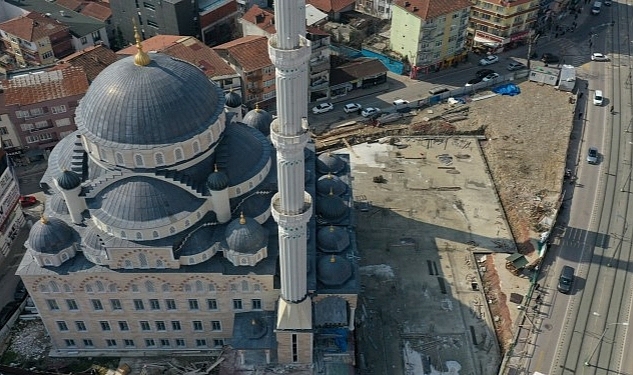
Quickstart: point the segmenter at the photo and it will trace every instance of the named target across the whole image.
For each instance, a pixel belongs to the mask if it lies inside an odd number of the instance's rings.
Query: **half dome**
[[[350,243],[350,236],[345,228],[336,226],[327,226],[319,229],[317,236],[317,245],[320,250],[327,253],[339,253],[349,247]]]
[[[323,218],[327,220],[335,221],[344,218],[348,213],[348,208],[344,201],[339,197],[335,195],[331,194],[324,197],[317,198],[316,208],[317,214]]]
[[[202,71],[189,63],[161,54],[150,54],[151,60],[147,66],[139,66],[135,64],[133,55],[111,64],[97,76],[80,102],[76,112],[77,126],[81,133],[94,143],[114,146],[108,142],[118,144],[151,145],[171,144],[187,140],[207,130],[223,111],[224,100],[221,89],[209,81]]]
[[[243,215],[238,219],[233,220],[227,227],[225,234],[226,240],[229,250],[244,254],[253,254],[255,253],[267,245],[268,240],[268,236],[267,232],[258,222],[251,218],[245,217]]]
[[[319,259],[317,267],[317,279],[323,284],[330,287],[341,286],[351,278],[353,271],[351,262],[343,257],[335,255],[324,256]]]
[[[327,173],[337,174],[342,171],[345,166],[345,161],[340,158],[340,156],[328,152],[318,156],[316,164],[317,164],[317,171],[321,174],[329,174]]]
[[[225,105],[228,107],[233,108],[237,108],[241,106],[242,104],[242,99],[240,95],[232,90],[225,95]]]
[[[347,191],[347,187],[346,183],[342,181],[339,177],[328,173],[329,174],[320,177],[317,182],[317,191],[320,195],[324,195],[333,194],[339,196],[343,194]]]
[[[273,118],[271,114],[264,110],[259,108],[257,108],[248,112],[243,118],[242,122],[250,127],[255,128],[261,131],[264,135],[268,136],[270,133],[270,126],[273,120]]]
[[[31,249],[39,253],[51,254],[55,254],[73,245],[75,241],[75,231],[60,219],[52,217],[48,218],[43,217],[43,218],[34,224],[29,234],[29,242]]]

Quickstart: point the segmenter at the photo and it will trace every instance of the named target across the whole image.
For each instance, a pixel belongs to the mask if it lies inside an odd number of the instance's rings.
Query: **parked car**
[[[548,63],[555,63],[560,61],[559,57],[550,53],[544,53],[542,56],[541,61],[547,64]]]
[[[510,71],[516,71],[528,68],[524,64],[517,62],[512,62],[507,66],[507,70]]]
[[[498,73],[494,72],[492,73],[491,73],[482,79],[483,82],[487,82],[487,81],[495,79],[499,77],[500,75]]]
[[[595,147],[591,147],[588,149],[587,162],[590,164],[597,164],[598,162],[598,149]]]
[[[604,99],[603,94],[601,90],[595,90],[593,98],[593,104],[597,106],[601,106],[603,105],[603,101]]]
[[[312,112],[315,114],[319,114],[328,112],[333,110],[334,108],[333,104],[331,103],[322,103],[312,108]]]
[[[361,113],[362,116],[365,117],[370,117],[378,114],[382,111],[378,108],[372,107],[368,107],[364,109],[363,109]]]
[[[362,107],[360,104],[356,103],[349,103],[344,106],[344,111],[347,113],[351,113],[359,111]]]
[[[29,195],[25,196],[20,196],[19,201],[21,206],[24,207],[29,207],[34,205],[38,203],[38,201],[36,197]]]
[[[20,280],[16,287],[14,294],[14,300],[18,301],[22,301],[26,298],[27,294],[27,291],[25,286],[22,280]]]
[[[594,61],[600,61],[598,62],[605,61],[610,61],[610,59],[608,56],[601,53],[596,53],[598,52],[591,54],[591,60]]]
[[[476,72],[476,77],[481,79],[488,75],[492,73],[495,73],[495,71],[490,69],[481,69]]]
[[[482,81],[482,78],[478,77],[477,77],[468,81],[465,85],[465,87],[468,87],[478,83]]]
[[[573,267],[567,266],[563,266],[559,279],[558,288],[557,286],[558,291],[565,294],[569,294],[571,292],[574,279],[574,273],[575,271]]]
[[[498,56],[494,55],[489,55],[479,61],[479,65],[480,65],[484,66],[493,64],[498,62],[499,60]]]
[[[393,105],[397,107],[400,106],[404,105],[409,104],[409,101],[402,99],[395,99],[397,100],[393,101]]]

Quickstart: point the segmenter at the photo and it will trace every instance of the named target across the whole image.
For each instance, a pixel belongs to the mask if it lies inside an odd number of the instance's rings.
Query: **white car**
[[[602,106],[603,104],[603,94],[601,90],[596,90],[594,93],[593,100],[593,104],[597,106]]]
[[[500,75],[497,73],[490,73],[490,74],[486,76],[481,80],[484,82],[498,78]]]
[[[588,150],[587,158],[587,162],[590,164],[597,164],[598,162],[598,149],[595,147],[590,147]]]
[[[356,103],[349,103],[344,106],[344,111],[347,113],[351,113],[356,112],[361,109],[362,109],[362,106],[360,104]]]
[[[315,114],[319,114],[328,112],[333,110],[334,108],[333,104],[331,103],[322,103],[312,108],[312,112]]]
[[[397,107],[397,106],[401,106],[404,105],[409,104],[409,101],[402,99],[395,99],[397,100],[393,101],[393,105]]]
[[[494,55],[490,55],[484,58],[479,61],[479,65],[480,65],[484,66],[493,64],[498,62],[499,60],[498,56]]]
[[[362,116],[364,117],[368,117],[372,116],[381,112],[382,111],[378,108],[372,107],[368,107],[364,109],[363,109],[361,113]]]
[[[591,60],[594,61],[608,61],[610,60],[608,56],[601,53],[593,53],[591,56]]]

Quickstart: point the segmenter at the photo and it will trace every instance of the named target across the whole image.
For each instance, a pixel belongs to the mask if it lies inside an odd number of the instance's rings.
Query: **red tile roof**
[[[110,7],[106,4],[93,2],[89,2],[85,7],[81,9],[80,13],[84,15],[101,21],[105,21],[113,16]]]
[[[18,76],[2,83],[5,92],[6,104],[11,105],[17,104],[22,105],[28,105],[51,100],[75,96],[85,94],[89,85],[88,80],[85,73],[81,67],[72,67],[62,70],[26,74],[22,76]]]
[[[210,78],[234,75],[236,74],[235,70],[228,65],[218,54],[218,53],[194,37],[186,36],[159,35],[150,38],[142,42],[144,51],[154,51],[164,53],[173,57],[181,59],[199,67]],[[117,52],[119,56],[127,56],[136,54],[137,50],[136,46],[131,46]]]
[[[432,19],[442,15],[449,14],[462,9],[472,6],[472,2],[469,0],[449,0],[451,1],[443,0],[394,0],[393,5],[406,10],[411,13],[416,15],[422,19]]]
[[[516,0],[512,1],[504,0],[484,0],[484,2],[502,6],[507,7],[513,7],[527,3],[531,2],[533,0]]]
[[[55,0],[55,4],[74,11],[78,11],[78,10],[82,5],[82,1],[78,0]]]
[[[366,77],[375,76],[379,74],[386,73],[388,69],[386,67],[381,61],[377,59],[361,57],[341,65],[331,70],[330,85],[335,85],[355,80]]]
[[[245,72],[249,72],[273,65],[268,54],[268,41],[266,37],[262,36],[246,36],[212,48],[221,53],[225,53],[231,57]]]
[[[213,25],[218,22],[226,20],[229,17],[233,15],[237,16],[239,8],[237,1],[231,1],[213,10],[200,16],[200,27],[205,28]]]
[[[68,30],[69,27],[51,18],[46,17],[35,12],[32,12],[26,15],[18,17],[7,21],[0,24],[0,29],[11,35],[30,42],[36,41],[64,30]]]
[[[102,45],[95,46],[92,46],[72,54],[60,60],[56,66],[50,70],[62,70],[71,66],[82,67],[89,81],[93,81],[99,73],[109,65],[117,61],[118,57],[113,51]]]
[[[242,16],[242,20],[246,21],[258,27],[264,31],[269,34],[276,34],[276,29],[274,23],[274,13],[268,10],[262,9],[258,5],[254,5]]]
[[[318,9],[324,12],[328,13],[335,12],[339,12],[344,9],[355,4],[355,0],[309,0],[305,3],[311,4]]]

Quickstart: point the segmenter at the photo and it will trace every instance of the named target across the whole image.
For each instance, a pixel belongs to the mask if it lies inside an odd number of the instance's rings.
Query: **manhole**
[[[545,324],[544,323],[543,328],[549,331],[553,330],[551,329],[553,328],[551,324]]]

